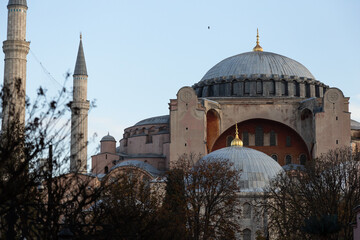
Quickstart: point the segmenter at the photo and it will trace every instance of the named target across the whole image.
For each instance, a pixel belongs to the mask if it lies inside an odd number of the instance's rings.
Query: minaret
[[[2,118],[2,126],[3,132],[9,125],[9,123],[15,120],[23,127],[25,123],[25,106],[26,84],[26,68],[27,60],[26,58],[30,48],[29,47],[30,43],[26,41],[26,28],[27,0],[9,0],[7,7],[8,11],[7,40],[3,42],[3,50],[5,54],[4,73],[4,96]]]
[[[87,72],[85,59],[82,42],[82,36],[80,33],[80,41],[76,63],[74,72],[73,77],[73,100],[71,103],[71,147],[70,170],[72,172],[80,172],[84,173],[87,172],[87,148],[88,122],[88,118],[89,102],[87,99],[87,81],[88,77]]]

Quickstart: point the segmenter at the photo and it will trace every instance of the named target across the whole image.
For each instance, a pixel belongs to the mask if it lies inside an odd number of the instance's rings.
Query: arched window
[[[315,85],[315,95],[316,97],[320,97],[320,92],[319,85]]]
[[[248,203],[244,203],[243,206],[243,215],[244,219],[250,219],[251,217],[251,210],[252,212],[251,205]]]
[[[288,86],[286,85],[288,85],[286,81],[284,79],[281,83],[281,92],[283,96],[287,96],[288,94]]]
[[[290,136],[286,136],[286,147],[291,147],[291,137]]]
[[[285,159],[286,165],[288,165],[292,163],[292,159],[291,155],[286,155]]]
[[[298,97],[300,96],[300,86],[298,82],[296,81],[295,80],[293,86],[294,84],[294,95]]]
[[[263,89],[262,82],[259,78],[256,83],[256,90],[257,94],[262,94],[263,93]]]
[[[235,81],[234,79],[231,83],[230,81],[230,94],[231,96],[235,95],[234,87]]]
[[[251,230],[250,229],[247,229],[243,230],[243,240],[251,240]]]
[[[275,94],[275,81],[274,80],[270,80],[270,86],[269,93],[273,95]]]
[[[271,156],[277,163],[278,159],[278,156],[276,154],[272,154]]]
[[[270,133],[270,146],[276,146],[276,134],[274,130],[271,130]]]
[[[243,139],[242,137],[243,141],[243,145],[245,146],[249,146],[249,135],[247,131],[244,131],[242,135],[243,135]]]
[[[305,89],[306,97],[310,97],[310,84],[309,83],[305,83]]]
[[[108,172],[108,166],[105,166],[104,171],[105,174],[109,173]]]
[[[264,137],[263,128],[261,126],[257,126],[255,130],[255,146],[263,146],[264,144]]]
[[[210,85],[209,88],[208,96],[210,97],[214,96],[214,85]]]
[[[245,80],[244,85],[244,94],[249,94],[250,92],[250,82],[247,80]]]
[[[219,84],[219,96],[225,96],[225,86],[226,86],[225,82],[221,82],[223,83]]]
[[[300,163],[301,165],[305,165],[307,160],[307,156],[305,154],[301,154],[300,157]]]
[[[234,137],[230,135],[230,137],[229,135],[226,139],[226,145],[227,147],[231,146],[231,142],[233,141]]]

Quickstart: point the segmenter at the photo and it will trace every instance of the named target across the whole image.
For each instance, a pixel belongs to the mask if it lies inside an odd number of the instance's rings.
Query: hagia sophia
[[[71,104],[71,150],[70,171],[79,171],[100,177],[123,168],[131,168],[140,170],[151,179],[157,179],[173,166],[181,155],[193,153],[203,155],[204,159],[225,158],[234,162],[234,166],[242,170],[241,185],[244,191],[240,194],[244,203],[244,209],[248,206],[248,202],[267,185],[274,176],[290,166],[301,166],[332,149],[345,146],[358,147],[360,142],[360,123],[352,120],[349,110],[349,100],[340,89],[331,87],[320,81],[302,64],[288,57],[267,51],[260,47],[259,31],[254,42],[255,47],[249,46],[249,52],[241,53],[219,61],[191,86],[185,86],[179,89],[169,101],[169,115],[151,117],[137,122],[125,129],[122,138],[117,140],[109,134],[103,137],[100,142],[100,153],[91,156],[91,169],[87,168],[87,134],[89,102],[87,98],[87,85],[88,77],[84,50],[81,36],[73,76],[73,100]],[[4,43],[3,48],[5,55],[4,84],[10,84],[17,78],[23,79],[23,89],[26,82],[26,59],[30,43],[26,41],[26,13],[28,8],[26,0],[8,0],[8,26],[7,39]],[[243,239],[255,239],[253,232],[263,227],[264,221],[258,219],[256,225],[248,216],[244,216]],[[3,113],[3,126],[8,117],[5,109]],[[18,99],[20,108],[23,101]]]
[[[172,163],[183,153],[200,153],[204,156],[216,150],[229,146],[234,137],[236,123],[239,128],[239,135],[245,146],[262,152],[271,157],[282,166],[292,164],[304,165],[308,161],[317,157],[331,149],[344,146],[350,146],[352,140],[351,123],[354,131],[357,123],[350,118],[349,105],[349,100],[340,89],[330,87],[316,79],[310,71],[300,63],[292,59],[275,53],[263,51],[259,43],[259,35],[257,35],[257,42],[252,51],[235,55],[225,59],[214,65],[203,77],[200,81],[191,86],[183,86],[177,93],[175,98],[169,100],[169,115],[152,117],[138,122],[124,130],[123,136],[118,147],[115,138],[109,135],[102,138],[101,143],[101,151],[96,155],[92,156],[92,173],[106,173],[117,164],[123,161],[137,160],[148,164],[160,171],[169,169]]]

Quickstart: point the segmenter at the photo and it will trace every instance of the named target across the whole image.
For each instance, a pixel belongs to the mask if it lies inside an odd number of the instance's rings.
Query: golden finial
[[[259,32],[257,28],[257,38],[256,45],[253,49],[253,51],[261,51],[262,53],[263,49],[259,44]]]
[[[236,125],[235,138],[232,140],[231,145],[231,146],[235,146],[242,147],[243,145],[243,143],[241,139],[240,139],[238,135],[238,131],[237,122]]]

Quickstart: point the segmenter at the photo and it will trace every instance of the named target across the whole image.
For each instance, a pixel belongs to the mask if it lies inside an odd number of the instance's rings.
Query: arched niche
[[[214,110],[212,109],[208,111],[206,115],[207,125],[207,146],[208,152],[211,152],[211,149],[215,141],[219,135],[220,131],[220,119],[219,114]]]
[[[287,155],[296,156],[300,156],[300,154],[306,154],[307,159],[311,159],[307,145],[301,135],[285,124],[272,120],[256,118],[248,120],[238,123],[239,138],[243,140],[244,135],[247,139],[244,142],[244,146],[258,150],[270,156],[276,155],[280,165],[285,165],[285,158]],[[235,124],[219,135],[212,146],[211,151],[214,151],[226,147],[229,136],[235,136]],[[256,134],[262,133],[263,141],[262,146],[256,146],[255,142]],[[293,163],[300,164],[300,160],[297,158],[293,158]],[[263,131],[255,131],[261,127]]]

